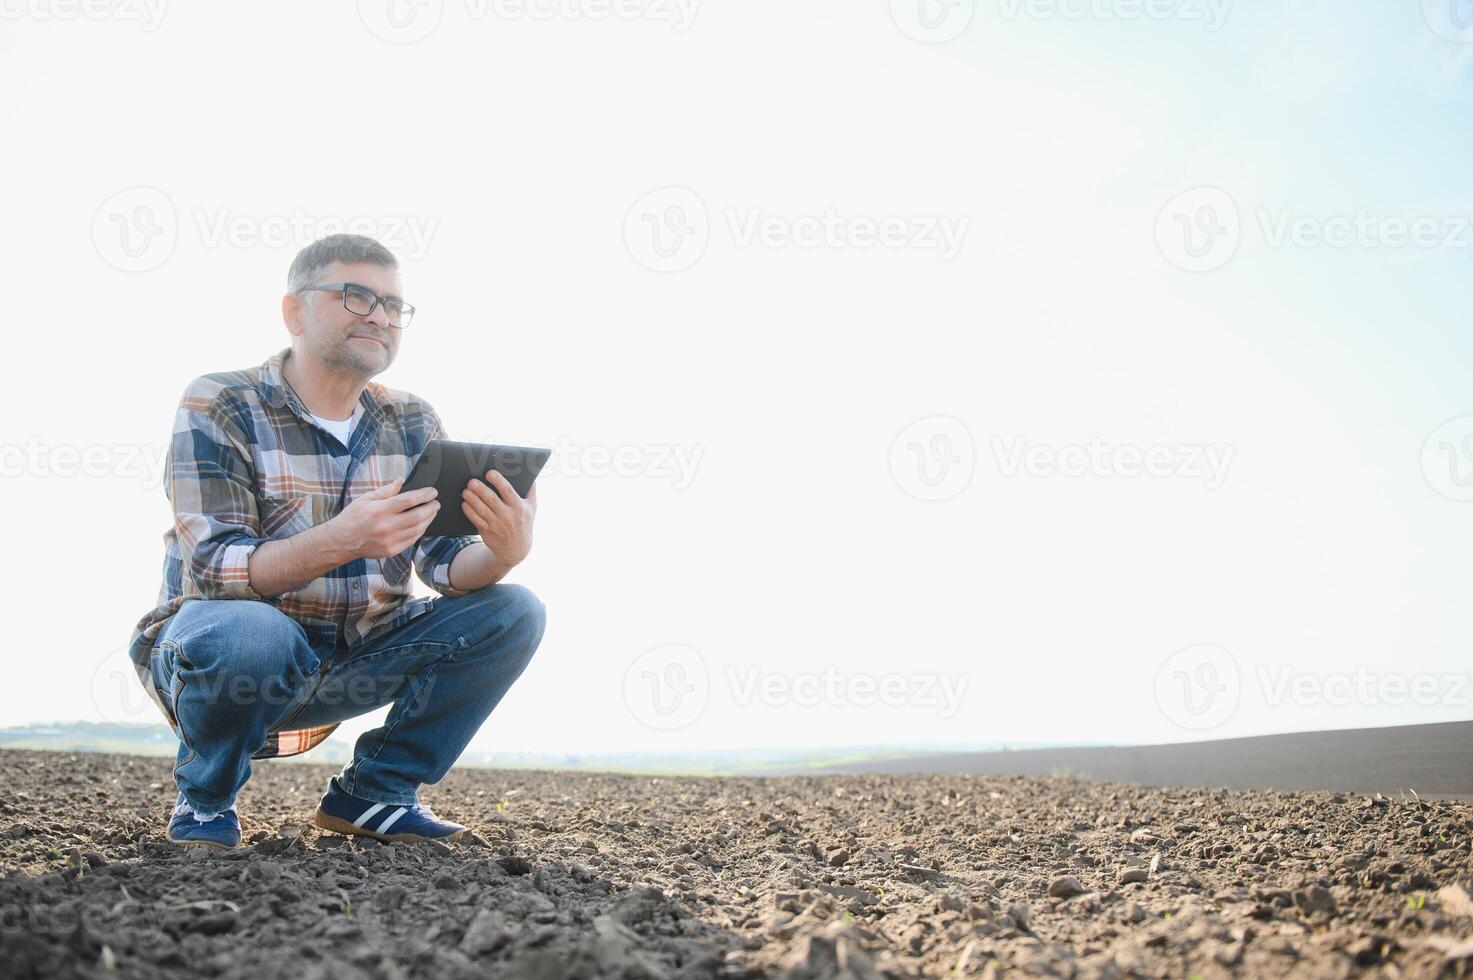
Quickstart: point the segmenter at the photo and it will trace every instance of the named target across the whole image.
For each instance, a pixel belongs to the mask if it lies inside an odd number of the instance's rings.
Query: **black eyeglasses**
[[[365,286],[355,283],[337,283],[301,287],[298,292],[313,291],[340,292],[343,296],[343,305],[350,312],[359,316],[369,316],[382,303],[389,325],[402,329],[408,328],[416,308],[396,297],[384,297]]]

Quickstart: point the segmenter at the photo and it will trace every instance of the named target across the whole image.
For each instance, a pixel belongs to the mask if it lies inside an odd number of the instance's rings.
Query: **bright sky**
[[[429,399],[455,438],[552,447],[532,557],[511,576],[542,596],[551,617],[541,650],[474,744],[513,752],[921,743],[1154,741],[1473,718],[1473,436],[1472,33],[1458,0],[1234,4],[1224,0],[381,0],[239,6],[132,0],[0,0],[0,122],[7,148],[0,201],[12,372],[1,396],[10,677],[0,690],[5,723],[77,718],[157,721],[122,656],[131,625],[155,603],[169,508],[157,479],[178,395],[194,375],[258,364],[288,342],[278,302],[296,248],[342,227],[375,233],[402,257],[407,296],[421,311],[383,382]]]

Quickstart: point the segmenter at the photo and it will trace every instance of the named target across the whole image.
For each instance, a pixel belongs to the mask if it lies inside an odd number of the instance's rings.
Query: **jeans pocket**
[[[196,759],[198,754],[191,741],[184,725],[180,720],[177,705],[184,688],[184,682],[180,671],[176,670],[172,674],[172,682],[169,689],[167,701],[174,723],[174,730],[184,750],[183,756],[176,759],[172,772],[177,786],[179,770]]]
[[[154,645],[150,652],[149,680],[159,703],[171,726],[177,730],[179,726],[177,709],[178,675],[177,667],[178,659],[177,645],[173,641],[165,640]]]
[[[274,733],[290,730],[292,724],[303,712],[316,696],[331,665],[331,654],[327,652],[320,652],[318,661],[308,678],[304,689],[296,700],[296,704],[290,707],[281,719],[271,725],[267,731]]]

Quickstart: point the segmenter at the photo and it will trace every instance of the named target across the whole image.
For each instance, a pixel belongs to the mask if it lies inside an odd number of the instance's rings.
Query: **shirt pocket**
[[[278,496],[258,497],[258,507],[262,536],[269,538],[289,537],[306,530],[325,519],[326,503],[316,494],[293,494]]]

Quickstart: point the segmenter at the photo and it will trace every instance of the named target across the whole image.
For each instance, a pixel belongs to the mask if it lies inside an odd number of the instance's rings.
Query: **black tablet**
[[[462,509],[462,492],[471,478],[487,483],[483,475],[492,468],[504,476],[519,495],[525,498],[538,474],[550,456],[550,449],[483,444],[432,439],[416,461],[400,492],[435,486],[441,508],[426,530],[426,536],[458,536],[479,534]]]

